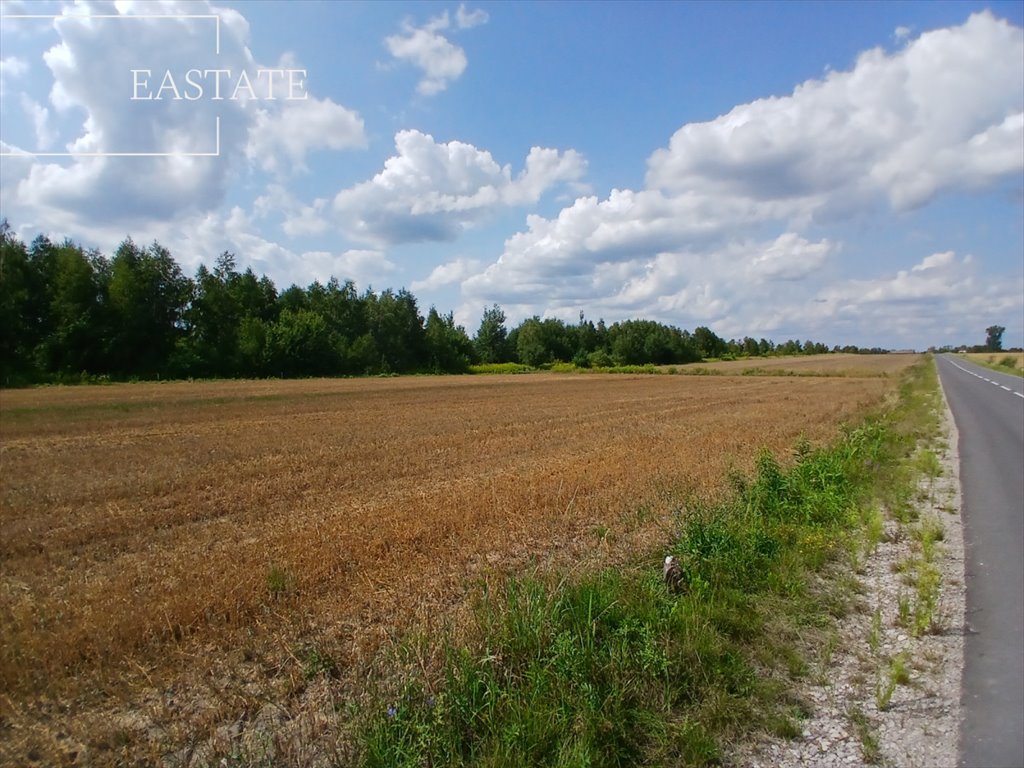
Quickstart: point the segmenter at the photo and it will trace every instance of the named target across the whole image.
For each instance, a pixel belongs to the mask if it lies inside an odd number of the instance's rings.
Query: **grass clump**
[[[870,488],[867,464],[881,462],[888,445],[885,425],[876,423],[849,430],[832,448],[815,450],[803,444],[792,467],[783,468],[773,456],[763,452],[752,477],[733,476],[734,494],[725,502],[690,509],[669,548],[681,566],[686,587],[679,595],[667,590],[661,578],[660,554],[623,569],[607,569],[571,576],[534,573],[490,585],[480,598],[471,628],[458,640],[448,636],[440,644],[436,669],[420,668],[366,719],[361,736],[363,766],[464,765],[509,766],[624,766],[646,764],[710,765],[721,759],[720,744],[754,728],[785,735],[799,734],[771,668],[798,669],[784,627],[800,624],[806,615],[842,614],[808,591],[809,577],[841,552]]]
[[[876,608],[872,616],[872,620],[868,636],[868,644],[870,649],[873,654],[877,654],[880,647],[882,636],[882,616],[880,608]]]
[[[285,568],[276,564],[272,564],[268,569],[266,576],[266,587],[271,597],[276,598],[284,597],[293,591],[294,587],[294,578],[290,572]]]
[[[881,759],[881,749],[877,734],[861,708],[855,706],[850,708],[847,714],[860,741],[862,757],[867,764],[878,764]]]

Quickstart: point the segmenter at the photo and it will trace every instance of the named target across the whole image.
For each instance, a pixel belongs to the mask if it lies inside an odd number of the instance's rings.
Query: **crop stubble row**
[[[681,495],[658,495],[666,487],[705,496],[716,494],[729,467],[748,469],[758,448],[786,452],[800,435],[821,441],[893,389],[891,360],[872,377],[804,378],[554,375],[140,385],[3,392],[0,405],[0,682],[9,695],[0,702],[0,719],[17,728],[61,729],[84,739],[154,696],[145,692],[172,680],[177,691],[216,683],[233,702],[270,693],[239,666],[231,648],[258,647],[254,657],[281,656],[301,637],[331,636],[346,665],[368,657],[383,642],[459,604],[470,578],[532,560],[563,562],[599,549],[598,557],[627,559],[626,515],[645,504],[654,512],[632,519],[631,543],[663,539],[666,516]],[[175,705],[157,697],[165,726],[186,733],[247,704],[236,702],[197,716],[178,694]],[[286,576],[285,595],[272,596],[267,578],[272,567]],[[57,701],[70,701],[74,717],[51,715]],[[621,538],[594,535],[595,530],[624,533]]]
[[[126,657],[150,658],[167,642],[228,632],[254,622],[268,604],[267,574],[272,565],[289,576],[287,610],[318,624],[401,626],[409,615],[427,609],[467,575],[466,565],[487,557],[502,562],[547,550],[633,507],[659,479],[709,494],[730,466],[748,467],[757,447],[786,450],[801,433],[814,440],[830,437],[839,423],[881,398],[891,382],[877,378],[768,379],[536,375],[512,377],[237,383],[116,387],[71,390],[71,401],[50,408],[44,392],[4,392],[0,518],[2,683],[9,690],[26,692],[58,684],[66,674],[120,665]],[[112,401],[118,388],[129,396]]]

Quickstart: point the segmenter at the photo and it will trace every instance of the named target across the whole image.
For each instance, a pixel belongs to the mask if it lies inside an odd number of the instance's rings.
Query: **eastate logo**
[[[167,69],[154,71],[147,68],[133,68],[129,70],[131,90],[126,95],[126,103],[174,101],[195,102],[202,100],[239,102],[260,101],[293,101],[309,99],[306,87],[307,69],[259,68],[253,72],[245,70],[235,71],[225,68],[192,68],[182,72]],[[135,13],[63,13],[59,14],[3,13],[0,17],[3,21],[25,20],[138,22],[157,20],[175,21],[192,20],[213,22],[213,55],[219,56],[221,52],[221,17],[215,14]],[[221,153],[221,117],[215,115],[213,127],[213,151],[161,151],[159,147],[149,151],[92,151],[36,152],[2,149],[0,156],[57,157],[219,157]]]
[[[149,69],[132,69],[132,90],[131,101],[169,100],[178,101],[196,101],[205,98],[215,101],[228,100],[232,101],[260,99],[248,73],[244,69],[235,77],[230,69],[193,69],[188,70],[176,79],[170,69],[165,71],[155,92],[151,90],[150,84],[153,72]],[[275,101],[283,90],[283,100],[305,100],[309,97],[305,87],[307,71],[303,69],[261,69],[256,69],[255,78],[257,85],[266,88],[262,100]],[[208,90],[212,75],[212,96]],[[230,95],[224,95],[230,89]]]

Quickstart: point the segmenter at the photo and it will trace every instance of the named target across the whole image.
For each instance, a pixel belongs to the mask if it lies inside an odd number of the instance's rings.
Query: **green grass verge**
[[[998,372],[1010,374],[1020,377],[1024,377],[1024,368],[1020,367],[1018,363],[1018,355],[994,353],[983,360],[978,355],[973,355],[967,358],[971,362],[975,364]]]
[[[687,587],[679,595],[668,592],[660,576],[664,551],[648,553],[629,567],[568,574],[532,572],[491,585],[479,598],[471,627],[459,636],[412,639],[405,648],[410,657],[435,659],[431,664],[395,663],[411,673],[378,693],[376,708],[364,713],[359,738],[360,763],[365,766],[555,766],[712,765],[721,759],[721,745],[759,729],[790,738],[799,734],[800,707],[787,695],[787,680],[807,673],[797,640],[825,632],[846,609],[842,577],[819,578],[860,536],[864,521],[926,425],[920,412],[934,369],[929,361],[912,369],[897,406],[844,433],[833,445],[817,449],[798,445],[795,462],[786,469],[768,453],[761,454],[752,477],[732,476],[732,498],[713,506],[699,505],[678,514],[676,534],[665,548],[679,560]]]

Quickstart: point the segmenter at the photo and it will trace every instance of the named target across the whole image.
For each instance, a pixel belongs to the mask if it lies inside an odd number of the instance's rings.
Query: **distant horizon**
[[[432,304],[474,333],[484,309],[498,303],[513,327],[526,318],[648,319],[683,329],[706,326],[723,338],[810,339],[828,344],[901,350],[982,345],[988,325],[1004,325],[1003,348],[1024,348],[1024,5],[1015,2],[855,3],[213,3],[201,0],[161,3],[84,3],[0,1],[0,151],[0,214],[27,245],[40,234],[111,254],[124,239],[164,244],[188,276],[226,250],[282,289],[337,277],[365,288],[409,288],[424,314]]]

